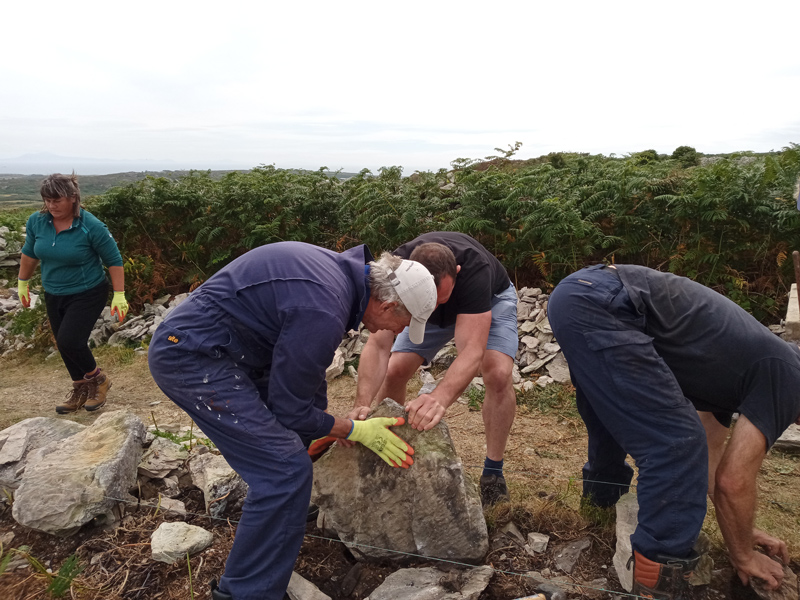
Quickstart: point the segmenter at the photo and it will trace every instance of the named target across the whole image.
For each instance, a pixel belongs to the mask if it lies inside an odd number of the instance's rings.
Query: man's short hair
[[[427,268],[429,272],[433,275],[435,284],[438,288],[443,277],[448,276],[455,279],[457,272],[457,266],[456,259],[451,249],[443,244],[432,242],[427,242],[416,247],[412,252],[409,259],[420,263]]]

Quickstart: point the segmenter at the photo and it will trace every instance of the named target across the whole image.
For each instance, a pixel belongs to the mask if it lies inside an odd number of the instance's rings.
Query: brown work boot
[[[634,564],[634,569],[632,593],[645,598],[650,598],[654,600],[686,600],[691,598],[689,579],[700,558],[694,551],[689,558],[677,558],[660,555],[658,557],[661,562],[652,561],[635,550],[632,557]]]
[[[83,407],[88,411],[95,411],[102,407],[106,402],[106,395],[112,384],[111,379],[101,372],[93,378],[86,380],[88,389],[87,398]]]
[[[86,403],[88,390],[86,386],[88,382],[84,379],[76,381],[73,381],[73,387],[72,391],[68,392],[66,401],[56,406],[56,412],[59,414],[67,414],[75,412],[81,408]]]

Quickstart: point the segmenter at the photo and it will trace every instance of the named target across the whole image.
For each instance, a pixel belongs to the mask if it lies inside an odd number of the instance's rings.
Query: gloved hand
[[[111,306],[110,314],[114,317],[115,311],[118,316],[120,324],[123,321],[128,311],[128,304],[125,298],[124,291],[114,291]]]
[[[308,449],[308,453],[312,460],[314,462],[319,459],[332,444],[338,440],[332,436],[327,436],[316,440],[313,440]]]
[[[18,279],[18,296],[20,301],[25,308],[30,308],[30,295],[29,291],[28,280]]]
[[[413,448],[389,430],[388,427],[403,425],[406,419],[401,418],[393,418],[379,417],[360,421],[352,421],[353,427],[347,439],[359,442],[377,454],[388,464],[395,467],[409,468],[413,461],[411,457],[414,453]]]

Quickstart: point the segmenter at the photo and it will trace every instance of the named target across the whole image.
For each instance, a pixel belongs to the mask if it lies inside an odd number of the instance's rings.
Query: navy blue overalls
[[[303,243],[287,242],[258,247],[232,262],[191,294],[158,328],[149,346],[149,363],[153,378],[166,395],[188,413],[250,488],[219,588],[239,600],[281,600],[284,595],[303,539],[312,480],[312,465],[306,450],[310,441],[329,434],[335,419],[324,411],[327,405],[325,373],[345,332],[358,327],[369,298],[365,264],[373,258],[364,245],[339,254]]]
[[[588,461],[583,469],[584,495],[600,506],[612,506],[628,489],[634,471],[624,461],[629,453],[638,467],[638,526],[631,538],[632,547],[653,561],[664,555],[683,558],[689,554],[701,528],[706,512],[708,453],[704,429],[693,405],[685,396],[673,373],[653,346],[653,338],[646,334],[646,317],[636,310],[615,269],[598,265],[581,270],[565,278],[552,293],[548,305],[548,316],[557,341],[565,354],[576,391],[577,406],[589,432]]]

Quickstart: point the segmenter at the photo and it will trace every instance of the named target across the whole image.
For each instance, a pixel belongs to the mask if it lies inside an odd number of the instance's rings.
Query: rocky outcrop
[[[128,490],[135,484],[137,466],[140,460],[145,430],[143,423],[136,415],[120,411],[101,414],[92,426],[65,439],[53,442],[41,449],[41,458],[33,464],[27,466],[15,495],[12,515],[22,525],[56,535],[69,535],[97,516],[111,516],[118,499],[129,499]]]
[[[407,563],[417,557],[439,558],[476,564],[482,560],[488,550],[488,534],[477,487],[467,473],[454,449],[446,424],[442,421],[430,431],[417,431],[406,425],[394,428],[394,432],[415,448],[414,465],[408,470],[389,467],[376,454],[360,445],[350,448],[335,446],[315,464],[312,501],[320,507],[319,522],[325,530],[333,530],[357,557]],[[403,407],[387,398],[375,410],[371,416],[403,416]]]

